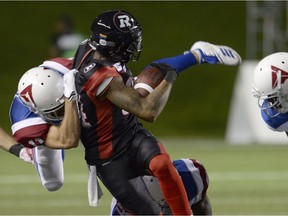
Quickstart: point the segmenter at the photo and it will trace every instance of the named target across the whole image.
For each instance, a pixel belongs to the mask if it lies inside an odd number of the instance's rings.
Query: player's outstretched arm
[[[14,138],[5,131],[0,127],[0,148],[18,157],[28,163],[34,164],[33,158],[32,155],[32,149],[25,148],[22,144],[17,143]]]
[[[9,150],[13,145],[17,143],[14,138],[5,131],[0,127],[0,148],[8,152],[9,152]]]

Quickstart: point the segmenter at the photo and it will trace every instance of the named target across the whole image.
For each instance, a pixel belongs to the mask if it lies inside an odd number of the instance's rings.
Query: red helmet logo
[[[35,103],[32,95],[32,84],[30,84],[30,85],[26,87],[26,88],[21,91],[23,92],[20,92],[20,96],[27,102],[31,103],[31,102]]]
[[[272,87],[273,89],[277,87],[278,83],[278,77],[280,72],[281,79],[280,80],[281,83],[279,84],[283,84],[288,78],[288,72],[287,72],[272,65],[271,64],[272,74]]]

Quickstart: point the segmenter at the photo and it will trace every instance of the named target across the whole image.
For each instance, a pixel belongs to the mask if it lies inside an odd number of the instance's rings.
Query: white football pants
[[[64,180],[64,163],[63,165],[64,157],[64,150],[58,149],[51,149],[44,146],[38,146],[34,148],[34,158],[35,166],[43,186],[49,191],[55,191],[61,188],[63,184]]]

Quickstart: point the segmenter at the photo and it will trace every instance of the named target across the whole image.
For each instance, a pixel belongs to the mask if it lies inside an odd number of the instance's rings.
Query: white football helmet
[[[63,80],[62,76],[57,72],[53,70],[42,67],[36,67],[31,69],[24,73],[20,80],[18,84],[18,93],[22,102],[30,108],[30,110],[37,114],[47,121],[58,121],[63,119],[64,113],[64,97],[63,90],[64,92]]]
[[[258,98],[258,104],[260,108],[266,112],[269,116],[274,117],[282,113],[288,113],[288,53],[284,52],[279,52],[270,55],[262,59],[255,68],[253,80],[252,91],[254,97]]]

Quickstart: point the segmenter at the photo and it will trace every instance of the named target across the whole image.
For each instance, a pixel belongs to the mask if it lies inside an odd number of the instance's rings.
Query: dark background
[[[138,62],[129,64],[135,75],[139,73],[150,62],[157,59],[177,55],[190,48],[194,42],[201,40],[219,44],[224,44],[233,47],[245,60],[245,32],[246,2],[217,2],[213,1],[169,2],[162,1],[156,2],[119,2],[115,1],[63,2],[0,2],[0,14],[1,42],[0,57],[1,61],[0,68],[0,96],[1,100],[0,113],[0,125],[10,132],[10,124],[8,114],[12,98],[17,89],[18,80],[24,72],[30,68],[38,65],[49,57],[49,42],[54,29],[56,19],[63,14],[71,16],[74,20],[76,29],[87,36],[90,32],[90,26],[94,18],[100,13],[106,10],[119,8],[126,10],[134,15],[144,29],[144,37],[143,41],[144,49]],[[228,113],[236,75],[238,67],[218,65],[199,65],[189,69],[179,77],[175,84],[169,101],[163,112],[155,123],[144,123],[156,135],[165,136],[224,137]]]

